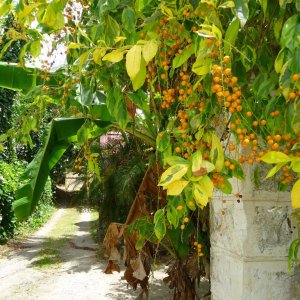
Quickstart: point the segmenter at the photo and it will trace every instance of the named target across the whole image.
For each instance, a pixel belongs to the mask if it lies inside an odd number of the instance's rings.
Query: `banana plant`
[[[100,103],[97,105],[86,105],[89,114],[84,115],[78,118],[70,117],[53,119],[48,125],[45,134],[43,145],[34,159],[28,166],[21,178],[21,182],[24,182],[16,192],[16,199],[13,206],[16,217],[21,220],[30,216],[40,199],[48,176],[51,170],[59,160],[71,144],[76,142],[83,143],[83,139],[100,136],[105,133],[111,128],[119,130],[123,124],[118,124],[109,112],[109,108],[105,97],[104,96],[105,103]],[[9,89],[17,91],[23,94],[27,94],[37,86],[43,83],[37,75],[38,70],[33,68],[21,68],[15,64],[0,62],[0,86]],[[155,146],[155,134],[153,127],[141,118],[136,118],[136,124],[128,123],[123,130],[136,136],[152,146]],[[97,130],[87,136],[83,137],[83,133],[87,126],[96,126]],[[47,83],[53,85],[58,84],[58,77],[51,76],[51,81]],[[115,103],[114,99],[110,97],[109,103]]]

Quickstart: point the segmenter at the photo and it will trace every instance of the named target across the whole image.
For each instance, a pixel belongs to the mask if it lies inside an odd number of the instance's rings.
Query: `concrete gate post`
[[[286,192],[276,192],[272,180],[263,181],[258,188],[252,181],[253,173],[248,167],[245,181],[232,181],[234,193],[241,193],[241,199],[219,193],[215,195],[210,204],[211,256],[211,282],[212,300],[300,300],[300,271],[289,273],[287,269],[287,259],[290,242],[297,237],[297,230],[290,221],[289,216],[291,212],[290,193]]]

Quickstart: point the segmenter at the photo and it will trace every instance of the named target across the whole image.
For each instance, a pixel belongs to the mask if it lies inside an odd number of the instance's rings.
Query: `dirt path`
[[[133,291],[121,277],[123,272],[110,275],[104,273],[107,261],[98,259],[96,251],[78,249],[74,248],[74,244],[83,247],[97,248],[90,235],[91,213],[86,211],[80,213],[74,209],[59,209],[46,225],[22,244],[22,249],[14,251],[6,257],[0,259],[0,300],[34,300],[78,300],[98,299],[102,300],[119,299],[135,299],[140,291]],[[168,288],[164,286],[162,280],[165,276],[164,266],[154,272],[154,277],[150,281],[150,299],[171,299],[171,294]]]

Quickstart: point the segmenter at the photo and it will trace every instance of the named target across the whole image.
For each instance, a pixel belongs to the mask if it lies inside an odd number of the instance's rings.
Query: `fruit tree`
[[[48,173],[72,141],[82,145],[82,157],[86,160],[89,177],[100,176],[96,155],[89,146],[90,141],[108,131],[117,129],[134,135],[153,147],[144,184],[151,177],[155,186],[151,191],[152,207],[128,220],[127,225],[135,230],[135,250],[130,254],[137,256],[161,244],[173,255],[175,262],[170,268],[167,281],[175,288],[174,299],[193,299],[195,295],[194,285],[197,277],[202,271],[200,262],[205,262],[209,253],[207,233],[201,230],[207,206],[215,188],[226,194],[232,194],[231,178],[244,179],[244,166],[264,163],[273,165],[266,177],[276,176],[279,191],[291,188],[292,207],[300,210],[300,38],[300,3],[296,0],[236,0],[232,1],[208,0],[175,0],[169,1],[147,0],[108,1],[100,0],[55,0],[13,1],[5,0],[0,5],[0,15],[13,14],[16,23],[0,41],[6,41],[0,56],[17,40],[24,41],[18,65],[0,64],[0,85],[21,91],[28,104],[28,113],[18,128],[9,131],[0,139],[23,137],[37,129],[47,107],[55,108],[57,116],[50,124],[43,148],[26,172],[28,183],[19,190],[15,204],[15,214],[21,218],[28,216],[38,201]],[[127,279],[135,286],[138,281],[146,292],[147,282],[142,277],[135,281]],[[39,57],[43,57],[40,67],[32,67]],[[145,274],[150,274],[142,257]],[[242,199],[242,192],[235,196]]]

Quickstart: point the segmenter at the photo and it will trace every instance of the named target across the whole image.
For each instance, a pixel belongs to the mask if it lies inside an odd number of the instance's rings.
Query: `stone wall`
[[[215,195],[210,206],[211,250],[211,282],[212,300],[300,300],[300,271],[289,273],[287,269],[287,258],[289,245],[292,240],[297,237],[298,231],[290,219],[291,207],[290,192],[277,192],[271,180],[261,182],[260,186],[255,186],[251,179],[253,172],[249,167],[245,182],[233,181],[234,194],[239,193],[242,197],[229,196],[219,193]]]

